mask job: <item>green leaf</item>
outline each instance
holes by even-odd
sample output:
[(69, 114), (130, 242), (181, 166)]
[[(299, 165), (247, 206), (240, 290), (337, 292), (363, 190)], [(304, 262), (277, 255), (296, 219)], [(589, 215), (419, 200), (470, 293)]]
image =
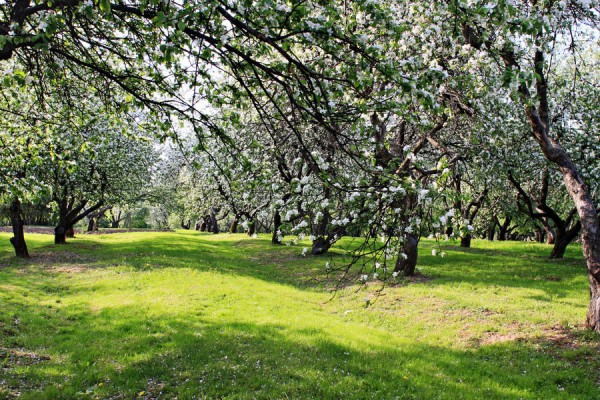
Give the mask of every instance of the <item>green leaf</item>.
[(111, 9), (110, 0), (98, 0), (98, 3), (100, 10), (106, 13), (110, 13), (111, 11)]

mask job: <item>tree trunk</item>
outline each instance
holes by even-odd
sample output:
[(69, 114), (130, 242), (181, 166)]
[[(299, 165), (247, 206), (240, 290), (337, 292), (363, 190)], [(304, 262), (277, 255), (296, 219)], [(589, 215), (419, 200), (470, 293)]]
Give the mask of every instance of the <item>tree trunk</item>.
[(216, 211), (213, 209), (210, 214), (210, 232), (215, 233), (213, 234), (218, 234), (219, 232), (218, 220), (216, 216)]
[(507, 236), (510, 231), (509, 227), (511, 222), (511, 218), (507, 217), (506, 216), (504, 223), (500, 225), (499, 224), (498, 240), (501, 241), (505, 241), (507, 238)]
[(21, 204), (18, 198), (14, 198), (13, 202), (11, 204), (10, 208), (12, 227), (14, 236), (9, 239), (14, 248), (17, 257), (25, 258), (29, 258), (28, 251), (24, 236), (24, 223), (21, 214)]
[(487, 233), (487, 239), (488, 241), (492, 241), (494, 240), (495, 230), (495, 224), (492, 220), (492, 223), (488, 226)]
[(567, 247), (570, 242), (571, 241), (566, 238), (560, 237), (555, 240), (553, 248), (551, 254), (549, 258), (552, 259), (562, 259), (566, 250)]
[(237, 233), (238, 226), (239, 222), (239, 218), (236, 214), (233, 219), (230, 226), (229, 232), (232, 233)]
[(75, 236), (74, 228), (71, 224), (66, 230), (66, 237), (69, 238), (74, 238)]
[(198, 231), (200, 230), (201, 226), (201, 220), (197, 220), (195, 224), (195, 230)]
[(540, 228), (537, 228), (534, 232), (535, 237), (535, 241), (539, 243), (544, 243), (545, 237), (545, 233), (544, 229)]
[(248, 236), (252, 236), (255, 234), (256, 230), (256, 224), (254, 220), (249, 220), (248, 223), (248, 233), (247, 231)]
[(281, 218), (281, 214), (280, 216), (279, 210), (275, 210), (274, 217), (274, 227), (272, 237), (272, 244), (274, 244), (278, 245), (282, 244), (280, 238), (279, 240), (280, 232), (280, 228), (282, 223)]
[(113, 215), (111, 223), (111, 228), (115, 228), (113, 229), (119, 228), (120, 223), (121, 219), (121, 212), (120, 210), (118, 214), (116, 217)]
[(546, 240), (546, 244), (552, 245), (555, 244), (556, 238), (555, 232), (553, 230), (549, 229), (547, 229), (546, 232), (547, 236)]
[(66, 244), (66, 227), (59, 225), (55, 228), (55, 239), (54, 241), (56, 245), (62, 244)]
[(98, 230), (96, 218), (93, 217), (88, 219), (88, 223), (87, 232), (91, 232), (96, 231)]
[(323, 254), (327, 252), (331, 246), (331, 245), (326, 238), (322, 236), (319, 236), (313, 241), (312, 246), (311, 253), (314, 255), (319, 255)]
[(460, 247), (469, 248), (471, 247), (471, 242), (472, 236), (471, 234), (467, 234), (462, 237), (461, 236), (461, 240)]
[(209, 217), (204, 217), (201, 222), (199, 231), (200, 230), (202, 232), (206, 232), (208, 227), (208, 223), (207, 221), (211, 218)]
[(418, 255), (418, 237), (411, 235), (407, 235), (402, 251), (406, 255), (406, 259), (400, 254), (396, 263), (394, 271), (400, 273), (404, 276), (413, 276), (416, 268)]

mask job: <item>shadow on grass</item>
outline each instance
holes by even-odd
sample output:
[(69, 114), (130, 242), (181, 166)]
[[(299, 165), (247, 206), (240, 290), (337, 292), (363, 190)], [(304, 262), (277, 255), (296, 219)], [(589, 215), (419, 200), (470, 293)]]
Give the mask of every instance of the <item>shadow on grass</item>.
[[(66, 246), (42, 246), (34, 250), (32, 260), (24, 261), (6, 257), (0, 258), (0, 266), (21, 266), (30, 263), (47, 265), (60, 264), (66, 268), (88, 268), (108, 266), (121, 266), (141, 271), (170, 267), (203, 270), (215, 270), (221, 273), (253, 277), (265, 281), (286, 284), (302, 289), (314, 289), (335, 288), (338, 282), (336, 277), (326, 275), (325, 264), (330, 258), (341, 265), (350, 259), (339, 250), (324, 256), (302, 256), (302, 246), (275, 246), (265, 239), (253, 240), (242, 234), (223, 234), (217, 235), (188, 231), (179, 231), (154, 235), (128, 235), (127, 240), (115, 241), (116, 235), (97, 236), (98, 240), (91, 241), (86, 237), (72, 241)], [(442, 248), (450, 254), (444, 258), (430, 256), (430, 249), (436, 246), (434, 242), (421, 241), (419, 263), (426, 277), (433, 278), (426, 283), (433, 286), (463, 283), (540, 289), (546, 293), (537, 300), (551, 301), (581, 289), (581, 279), (586, 276), (585, 266), (581, 258), (573, 258), (579, 250), (579, 246), (571, 246), (564, 260), (552, 261), (545, 256), (551, 246), (527, 244), (527, 254), (510, 242), (488, 242), (474, 240), (474, 246), (493, 246), (482, 248), (474, 247), (467, 249), (443, 243)], [(53, 268), (45, 272), (61, 272), (60, 268)], [(345, 248), (353, 245), (345, 242)]]
[[(20, 326), (12, 349), (3, 349), (14, 353), (20, 349), (19, 336), (41, 338), (36, 345), (45, 353), (35, 362), (18, 362), (17, 354), (1, 366), (0, 394), (10, 398), (19, 393), (23, 399), (124, 398), (240, 398), (312, 398), (329, 399), (350, 398), (449, 399), (594, 398), (598, 393), (593, 376), (586, 376), (578, 366), (579, 362), (589, 362), (579, 357), (558, 360), (542, 342), (505, 342), (464, 350), (396, 340), (388, 336), (379, 337), (376, 331), (365, 331), (365, 336), (376, 339), (370, 343), (366, 338), (350, 345), (326, 329), (288, 324), (260, 324), (244, 321), (216, 321), (206, 316), (201, 309), (185, 318), (147, 315), (141, 310), (128, 307), (117, 307), (96, 312), (78, 307), (52, 309), (12, 304), (11, 308), (27, 322)], [(358, 329), (349, 324), (346, 329)]]

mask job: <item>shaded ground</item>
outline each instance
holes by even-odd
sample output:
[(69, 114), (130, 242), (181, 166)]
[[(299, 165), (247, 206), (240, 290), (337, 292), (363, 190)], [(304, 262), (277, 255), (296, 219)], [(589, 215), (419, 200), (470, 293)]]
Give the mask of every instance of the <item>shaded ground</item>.
[(388, 288), (376, 298), (377, 283), (357, 284), (341, 289), (333, 300), (323, 273), (324, 257), (302, 257), (302, 246), (271, 246), (266, 236), (255, 240), (244, 235), (211, 235), (180, 231), (172, 233), (141, 233), (81, 236), (66, 246), (53, 246), (48, 235), (28, 235), (32, 260), (14, 260), (6, 234), (0, 234), (0, 370), (0, 398), (39, 399), (254, 399), (342, 399), (599, 399), (600, 357), (598, 337), (581, 329), (588, 298), (585, 270), (578, 247), (570, 248), (563, 262), (546, 261), (547, 246), (474, 242), (475, 249), (466, 252), (446, 245), (447, 257), (431, 257), (431, 248), (440, 244), (422, 241), (419, 278)]

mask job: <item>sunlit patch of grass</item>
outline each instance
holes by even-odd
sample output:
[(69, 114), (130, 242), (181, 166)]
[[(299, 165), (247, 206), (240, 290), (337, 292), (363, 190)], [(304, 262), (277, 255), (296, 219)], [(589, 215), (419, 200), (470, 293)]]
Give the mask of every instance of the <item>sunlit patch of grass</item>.
[[(475, 241), (472, 249), (461, 249), (454, 244), (422, 240), (419, 267), (425, 280), (388, 287), (377, 297), (378, 284), (344, 286), (333, 299), (324, 272), (325, 257), (302, 257), (301, 246), (272, 246), (267, 235), (254, 240), (244, 235), (213, 235), (182, 231), (172, 233), (132, 233), (78, 237), (65, 246), (53, 247), (51, 236), (27, 235), (32, 260), (14, 260), (6, 233), (0, 236), (0, 397), (29, 399), (118, 398), (275, 398), (528, 399), (551, 398), (588, 399), (600, 397), (598, 338), (581, 330), (588, 299), (586, 271), (578, 247), (570, 248), (564, 261), (548, 262), (548, 245)], [(430, 255), (434, 245), (449, 254), (443, 258)]]

